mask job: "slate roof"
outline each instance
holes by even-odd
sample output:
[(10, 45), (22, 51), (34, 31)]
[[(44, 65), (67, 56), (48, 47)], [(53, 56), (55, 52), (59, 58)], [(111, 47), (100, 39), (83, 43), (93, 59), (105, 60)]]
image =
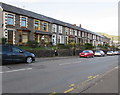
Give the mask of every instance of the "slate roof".
[(3, 10), (9, 12), (15, 13), (21, 15), (27, 16), (33, 18), (42, 20), (52, 23), (64, 26), (75, 29), (86, 32), (91, 33), (97, 35), (101, 37), (105, 37), (99, 34), (88, 30), (77, 26), (73, 26), (72, 24), (61, 21), (53, 18), (42, 15), (34, 12), (30, 11), (20, 8), (10, 5), (0, 2), (0, 6), (2, 6)]

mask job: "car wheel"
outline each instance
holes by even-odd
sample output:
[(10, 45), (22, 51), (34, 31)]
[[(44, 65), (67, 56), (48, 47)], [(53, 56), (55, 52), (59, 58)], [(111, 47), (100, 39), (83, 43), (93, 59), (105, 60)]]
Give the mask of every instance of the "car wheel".
[(32, 57), (27, 57), (26, 60), (27, 63), (32, 63), (33, 61)]
[(86, 58), (90, 58), (88, 55)]

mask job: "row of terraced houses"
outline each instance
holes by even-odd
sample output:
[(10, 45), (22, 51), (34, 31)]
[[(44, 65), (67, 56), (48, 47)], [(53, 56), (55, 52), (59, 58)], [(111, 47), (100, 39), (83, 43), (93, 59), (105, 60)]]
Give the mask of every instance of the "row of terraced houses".
[(52, 18), (39, 14), (26, 10), (13, 6), (4, 3), (0, 3), (0, 37), (3, 38), (3, 37), (6, 38), (8, 43), (18, 45), (25, 44), (29, 41), (36, 40), (40, 45), (46, 43), (51, 43), (52, 45), (61, 44), (67, 44), (71, 42), (78, 43), (91, 43), (95, 46), (99, 45), (97, 44), (101, 44), (103, 45), (109, 42), (109, 38), (106, 37), (94, 32), (88, 30), (81, 27), (81, 24), (78, 26), (71, 24)]

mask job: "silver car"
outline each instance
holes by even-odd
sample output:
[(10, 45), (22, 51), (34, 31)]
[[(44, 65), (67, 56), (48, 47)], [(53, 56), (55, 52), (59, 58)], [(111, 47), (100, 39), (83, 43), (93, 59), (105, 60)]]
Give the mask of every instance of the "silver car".
[(114, 55), (114, 52), (113, 51), (109, 51), (108, 50), (107, 55)]
[(104, 56), (105, 56), (105, 53), (101, 50), (97, 50), (96, 52), (95, 50), (94, 56), (101, 56), (99, 57)]

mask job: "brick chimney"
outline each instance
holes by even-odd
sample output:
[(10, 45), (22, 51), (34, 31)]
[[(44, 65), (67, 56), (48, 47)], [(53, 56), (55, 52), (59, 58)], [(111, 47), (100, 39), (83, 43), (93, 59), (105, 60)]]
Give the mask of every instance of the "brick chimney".
[(73, 24), (73, 26), (76, 26), (76, 24)]
[(82, 27), (81, 23), (80, 25), (79, 23), (79, 27)]

